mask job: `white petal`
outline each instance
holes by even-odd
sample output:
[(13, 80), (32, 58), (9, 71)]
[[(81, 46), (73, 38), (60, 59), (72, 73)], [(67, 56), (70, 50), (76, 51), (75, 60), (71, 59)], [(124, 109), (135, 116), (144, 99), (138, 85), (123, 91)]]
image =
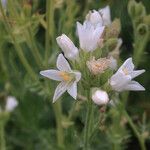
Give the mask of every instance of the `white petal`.
[(78, 21), (77, 23), (77, 28), (80, 44), (80, 48), (83, 50), (88, 52), (91, 51), (95, 50), (98, 46), (98, 44), (99, 42), (105, 27), (104, 26), (102, 27), (98, 26), (95, 28), (91, 23), (85, 22), (82, 26)]
[(62, 81), (62, 79), (59, 75), (60, 71), (56, 70), (45, 70), (40, 72), (41, 75), (53, 80), (60, 81)]
[(67, 91), (75, 100), (77, 97), (77, 82), (75, 82), (69, 86), (67, 90)]
[(53, 98), (53, 103), (57, 101), (55, 100), (58, 100), (58, 97), (59, 99), (61, 95), (66, 91), (68, 87), (68, 83), (64, 82), (61, 82), (61, 84), (60, 82), (56, 88)]
[(100, 13), (103, 19), (103, 25), (110, 25), (111, 23), (110, 9), (110, 8), (111, 7), (108, 6), (104, 7), (104, 8), (99, 10)]
[(77, 71), (72, 72), (76, 75), (76, 82), (78, 82), (81, 78), (81, 73)]
[(102, 18), (99, 12), (95, 10), (91, 11), (89, 11), (89, 12), (86, 16), (86, 21), (90, 22), (92, 25), (96, 26), (98, 23), (101, 27), (103, 23), (102, 20)]
[(144, 68), (143, 70), (137, 70), (130, 73), (132, 74), (130, 74), (132, 78), (134, 78), (145, 72)]
[(64, 53), (65, 57), (71, 60), (76, 59), (78, 56), (78, 52), (79, 54), (77, 47), (75, 47), (74, 43), (64, 34), (62, 34), (62, 35), (56, 38), (57, 42), (59, 46), (62, 50)]
[(138, 91), (144, 91), (146, 89), (144, 87), (137, 82), (135, 81), (131, 81), (125, 88), (125, 90)]
[(59, 54), (58, 58), (57, 59), (57, 64), (56, 64), (58, 69), (62, 71), (70, 72), (71, 70), (70, 66), (67, 60), (64, 58), (63, 54)]
[(2, 5), (4, 9), (6, 8), (7, 4), (7, 0), (1, 0)]
[(118, 91), (118, 92), (123, 91), (127, 84), (131, 81), (131, 77), (128, 75), (125, 76), (123, 73), (119, 72), (118, 72), (112, 76), (110, 80), (110, 85), (111, 85), (113, 90)]
[(128, 71), (128, 72), (132, 72), (134, 68), (134, 65), (132, 61), (132, 58), (128, 58), (122, 65), (118, 70), (119, 72), (123, 72), (121, 71), (126, 68)]
[(7, 97), (6, 108), (5, 107), (6, 111), (10, 112), (13, 111), (18, 104), (18, 102), (15, 97), (11, 96), (9, 96)]
[(115, 70), (117, 69), (117, 60), (115, 59), (111, 56), (109, 59), (110, 61), (110, 66), (109, 64), (110, 69)]

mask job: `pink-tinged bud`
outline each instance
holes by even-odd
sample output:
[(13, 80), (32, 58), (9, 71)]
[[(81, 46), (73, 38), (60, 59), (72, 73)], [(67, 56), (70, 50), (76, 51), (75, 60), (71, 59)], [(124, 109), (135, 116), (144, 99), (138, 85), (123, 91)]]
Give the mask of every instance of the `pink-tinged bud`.
[(95, 104), (100, 105), (105, 105), (109, 102), (109, 98), (107, 92), (99, 89), (95, 91), (92, 95), (92, 99)]

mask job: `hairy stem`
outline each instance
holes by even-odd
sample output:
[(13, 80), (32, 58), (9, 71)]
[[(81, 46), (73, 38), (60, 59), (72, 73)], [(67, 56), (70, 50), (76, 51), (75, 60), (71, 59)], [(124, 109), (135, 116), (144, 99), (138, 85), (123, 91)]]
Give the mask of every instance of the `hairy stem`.
[(4, 129), (4, 125), (3, 121), (1, 122), (0, 123), (0, 150), (6, 150), (5, 138)]
[(62, 117), (61, 113), (62, 115), (61, 104), (59, 100), (58, 103), (57, 101), (54, 105), (53, 103), (53, 107), (55, 115), (57, 128), (57, 139), (58, 145), (60, 148), (64, 148), (64, 137), (62, 123)]
[(124, 111), (124, 114), (126, 118), (127, 119), (129, 124), (137, 138), (139, 142), (141, 149), (142, 150), (146, 150), (145, 144), (145, 140), (144, 140), (136, 128), (136, 127), (133, 122), (132, 120), (126, 111)]
[(91, 101), (90, 96), (88, 96), (87, 107), (86, 119), (84, 133), (84, 150), (89, 150), (89, 142), (90, 136), (89, 138), (90, 134), (90, 130), (91, 120), (92, 114), (91, 116), (92, 110), (92, 99)]
[(36, 77), (36, 75), (32, 68), (25, 57), (22, 51), (22, 49), (18, 43), (16, 42), (16, 38), (15, 37), (11, 31), (11, 28), (8, 22), (7, 17), (6, 17), (2, 6), (0, 2), (0, 9), (5, 22), (7, 32), (9, 33), (11, 37), (13, 42), (14, 42), (15, 49), (18, 55), (20, 60), (27, 71), (30, 75), (32, 79), (35, 79)]
[(46, 48), (45, 53), (45, 65), (47, 68), (48, 64), (48, 61), (50, 49), (50, 44), (51, 42), (53, 47), (53, 43), (52, 43), (54, 39), (54, 0), (47, 0), (46, 7), (46, 20), (47, 26), (46, 30), (47, 28), (46, 33), (46, 37), (45, 50)]

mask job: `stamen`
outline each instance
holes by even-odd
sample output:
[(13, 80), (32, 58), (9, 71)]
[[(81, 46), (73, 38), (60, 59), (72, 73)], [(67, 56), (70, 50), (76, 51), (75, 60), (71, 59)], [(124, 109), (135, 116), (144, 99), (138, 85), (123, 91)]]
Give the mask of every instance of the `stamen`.
[(59, 75), (64, 81), (68, 81), (71, 80), (71, 76), (69, 75), (70, 74), (64, 71), (61, 71), (59, 74)]
[(128, 76), (129, 72), (127, 68), (123, 68), (122, 70), (126, 76), (127, 74)]

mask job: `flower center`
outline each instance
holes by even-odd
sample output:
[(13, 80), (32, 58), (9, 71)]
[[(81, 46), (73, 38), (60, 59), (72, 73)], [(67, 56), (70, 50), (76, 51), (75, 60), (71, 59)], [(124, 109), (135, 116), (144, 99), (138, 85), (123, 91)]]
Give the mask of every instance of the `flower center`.
[(125, 75), (128, 75), (129, 73), (128, 69), (127, 68), (123, 68), (122, 70)]
[(70, 74), (64, 71), (61, 71), (59, 74), (60, 77), (65, 81), (70, 81), (71, 79), (71, 78)]

